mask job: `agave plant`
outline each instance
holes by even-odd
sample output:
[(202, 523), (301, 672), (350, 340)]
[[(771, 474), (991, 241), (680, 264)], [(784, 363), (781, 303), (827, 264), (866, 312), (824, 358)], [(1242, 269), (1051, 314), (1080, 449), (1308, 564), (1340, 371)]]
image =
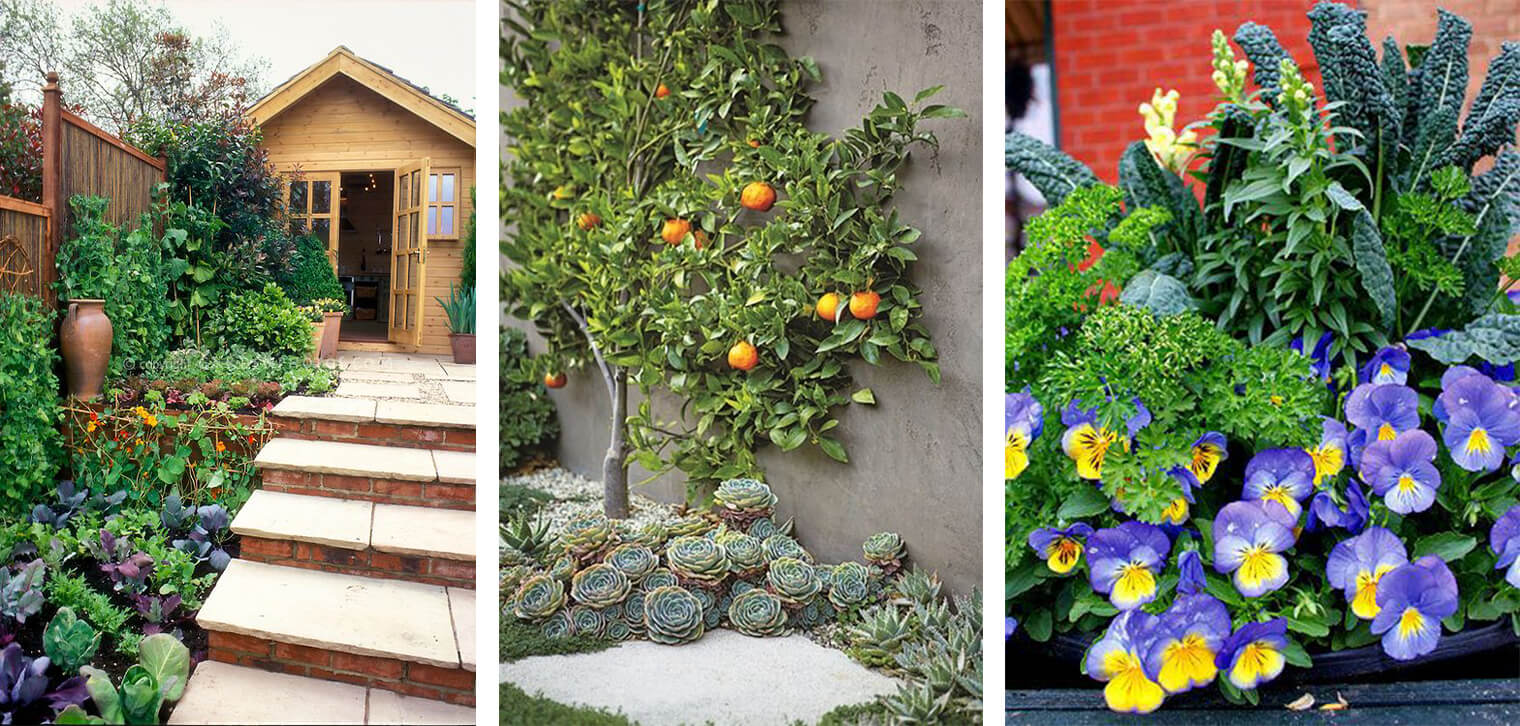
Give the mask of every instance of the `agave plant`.
[(887, 605), (873, 607), (862, 611), (859, 623), (850, 630), (849, 636), (852, 642), (850, 653), (863, 663), (879, 667), (891, 666), (904, 643), (917, 632), (915, 624), (908, 612), (893, 606)]
[(771, 562), (766, 577), (768, 589), (790, 607), (801, 607), (818, 594), (822, 586), (813, 565), (791, 557), (782, 557)]
[(548, 522), (538, 515), (519, 510), (508, 516), (499, 527), (500, 538), (506, 546), (517, 550), (527, 557), (536, 559), (548, 553), (553, 541)]
[(667, 548), (666, 556), (671, 571), (685, 583), (691, 583), (707, 587), (716, 586), (729, 572), (729, 562), (723, 546), (704, 537), (692, 536), (682, 536), (671, 540)]
[(560, 542), (572, 557), (582, 561), (592, 558), (615, 540), (613, 524), (604, 516), (599, 514), (585, 514), (573, 518), (565, 524), (560, 536)]
[(759, 518), (770, 516), (778, 499), (767, 484), (755, 479), (741, 478), (727, 480), (721, 483), (714, 494), (714, 500), (719, 516), (732, 526), (742, 527)]
[(627, 577), (629, 581), (636, 583), (655, 570), (659, 563), (658, 558), (649, 547), (641, 544), (622, 544), (612, 550), (603, 561), (618, 570)]
[(640, 583), (640, 588), (646, 592), (646, 593), (660, 587), (676, 586), (679, 585), (679, 580), (676, 575), (666, 568), (658, 568), (646, 575)]
[(838, 610), (846, 610), (862, 603), (868, 598), (871, 586), (871, 570), (858, 562), (846, 562), (835, 566), (831, 572), (828, 599)]
[(757, 637), (779, 636), (785, 633), (787, 620), (787, 612), (781, 599), (766, 590), (752, 589), (734, 597), (727, 610), (728, 618), (734, 629), (746, 635)]
[(668, 645), (677, 645), (694, 641), (702, 636), (704, 631), (703, 612), (700, 601), (688, 591), (679, 587), (659, 587), (647, 593), (644, 602), (645, 628), (651, 640)]
[(612, 606), (622, 601), (630, 591), (631, 585), (629, 578), (621, 571), (608, 563), (597, 563), (588, 566), (575, 574), (572, 579), (571, 596), (577, 603), (598, 610)]
[(716, 540), (724, 549), (729, 561), (729, 571), (741, 578), (750, 577), (766, 569), (768, 559), (761, 540), (749, 535), (731, 531), (719, 534)]
[(936, 724), (942, 722), (948, 706), (948, 699), (943, 698), (926, 683), (920, 682), (913, 685), (900, 685), (896, 693), (881, 700), (894, 724)]
[(607, 620), (599, 610), (583, 605), (575, 605), (566, 611), (572, 626), (573, 633), (577, 635), (587, 635), (593, 637), (599, 637), (603, 635)]
[(773, 561), (780, 558), (789, 558), (801, 560), (810, 564), (815, 561), (812, 555), (805, 550), (796, 540), (787, 535), (778, 533), (764, 539), (763, 546), (767, 559)]
[(537, 574), (527, 578), (520, 584), (515, 596), (513, 606), (514, 613), (519, 619), (535, 622), (544, 620), (562, 607), (566, 601), (564, 587), (560, 581), (547, 575)]
[(866, 539), (862, 546), (865, 558), (870, 563), (882, 569), (885, 574), (889, 576), (901, 569), (903, 560), (907, 555), (905, 546), (899, 534), (890, 532), (882, 532), (872, 535)]
[(895, 580), (893, 587), (896, 594), (895, 600), (900, 604), (910, 605), (915, 603), (926, 604), (932, 603), (939, 598), (942, 586), (937, 574), (927, 573), (915, 566), (910, 570), (900, 572)]

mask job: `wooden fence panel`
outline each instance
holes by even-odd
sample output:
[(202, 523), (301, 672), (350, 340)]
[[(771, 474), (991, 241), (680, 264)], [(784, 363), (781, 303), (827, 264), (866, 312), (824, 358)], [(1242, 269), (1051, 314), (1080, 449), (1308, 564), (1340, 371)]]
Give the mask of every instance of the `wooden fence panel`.
[(41, 271), (44, 251), (47, 244), (50, 216), (50, 211), (46, 206), (8, 197), (0, 196), (0, 293), (18, 293), (38, 296), (43, 290)]

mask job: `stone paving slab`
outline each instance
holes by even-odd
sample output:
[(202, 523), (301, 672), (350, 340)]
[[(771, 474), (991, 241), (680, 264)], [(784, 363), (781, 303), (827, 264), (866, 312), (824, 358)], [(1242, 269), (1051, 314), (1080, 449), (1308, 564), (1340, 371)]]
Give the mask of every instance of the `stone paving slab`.
[(374, 504), (372, 529), (368, 541), (375, 550), (395, 554), (431, 556), (464, 561), (475, 561), (475, 512), (467, 510), (451, 510), (389, 504)]
[(377, 401), (374, 421), (384, 424), (457, 428), (475, 428), (475, 407), (458, 405), (417, 403), (397, 401)]
[(460, 667), (459, 651), (452, 625), (449, 599), (444, 587), (393, 580), (363, 577), (233, 560), (220, 578), (195, 620), (205, 629), (348, 653), (396, 659), (448, 668)]
[(443, 375), (442, 359), (437, 359), (424, 357), (406, 358), (387, 357), (381, 360), (380, 370), (389, 372), (408, 373), (427, 375)]
[(174, 724), (363, 724), (366, 716), (366, 687), (273, 672), (205, 660), (196, 667), (168, 722)]
[(465, 403), (473, 405), (476, 401), (476, 386), (474, 382), (443, 381), (441, 386), (449, 400), (456, 403)]
[(412, 383), (370, 383), (361, 381), (341, 380), (334, 394), (339, 397), (374, 399), (384, 398), (403, 399), (419, 399), (423, 397), (420, 387)]
[(476, 594), (475, 590), (453, 587), (448, 587), (448, 593), (456, 637), (458, 643), (461, 666), (471, 672), (476, 672)]
[(371, 689), (369, 695), (368, 724), (431, 726), (462, 726), (476, 723), (475, 709), (428, 699), (409, 697), (381, 689)]
[(473, 485), (476, 481), (475, 456), (474, 452), (461, 452), (437, 450), (432, 451), (439, 482), (445, 483)]
[(441, 363), (444, 373), (442, 377), (455, 380), (465, 380), (472, 381), (476, 380), (476, 366), (465, 364)]
[(389, 372), (377, 369), (372, 370), (367, 368), (350, 368), (341, 375), (341, 380), (383, 383), (412, 383), (415, 379), (415, 374), (405, 373)]
[(371, 400), (347, 398), (299, 396), (288, 396), (272, 409), (273, 415), (302, 419), (319, 419), (346, 422), (369, 422), (375, 420), (376, 410), (376, 402)]
[(373, 506), (370, 502), (257, 490), (237, 515), (231, 525), (234, 534), (281, 540), (300, 541), (353, 550), (362, 550), (369, 546)]
[(690, 645), (668, 646), (646, 641), (630, 641), (597, 653), (534, 657), (500, 665), (500, 680), (559, 702), (617, 711), (643, 726), (709, 723), (767, 726), (794, 722), (815, 723), (827, 712), (841, 705), (862, 703), (895, 691), (900, 682), (852, 661), (843, 652), (818, 645), (802, 634), (776, 638), (753, 638), (728, 630), (715, 630)]
[(254, 462), (259, 468), (302, 471), (316, 473), (415, 481), (436, 481), (438, 472), (429, 450), (338, 442), (276, 438), (262, 448)]

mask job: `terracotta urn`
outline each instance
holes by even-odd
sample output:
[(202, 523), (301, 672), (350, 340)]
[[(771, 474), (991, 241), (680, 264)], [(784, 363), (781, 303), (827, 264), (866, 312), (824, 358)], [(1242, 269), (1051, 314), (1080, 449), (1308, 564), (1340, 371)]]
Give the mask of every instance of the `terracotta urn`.
[(476, 364), (476, 336), (472, 334), (457, 334), (451, 333), (449, 337), (453, 356), (453, 361), (457, 364)]
[(93, 401), (101, 395), (112, 349), (113, 327), (103, 308), (104, 301), (96, 298), (68, 301), (67, 312), (60, 329), (61, 346), (69, 395), (83, 401)]
[(312, 348), (310, 356), (312, 362), (320, 361), (323, 345), (323, 340), (327, 326), (324, 320), (311, 323), (312, 344)]
[(324, 312), (324, 331), (320, 348), (320, 359), (333, 358), (336, 354), (340, 335), (341, 325), (344, 314), (340, 312)]

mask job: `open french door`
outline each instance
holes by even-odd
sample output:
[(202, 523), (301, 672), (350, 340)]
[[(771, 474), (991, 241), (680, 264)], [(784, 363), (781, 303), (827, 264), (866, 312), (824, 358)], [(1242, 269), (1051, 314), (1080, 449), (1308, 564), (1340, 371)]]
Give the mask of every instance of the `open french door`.
[(334, 172), (306, 172), (285, 175), (287, 209), (290, 220), (292, 236), (309, 234), (314, 236), (326, 246), (330, 262), (336, 268), (339, 233), (339, 201), (341, 197), (341, 174)]
[(429, 177), (430, 159), (425, 158), (399, 167), (395, 173), (394, 195), (395, 200), (390, 292), (390, 314), (388, 338), (391, 342), (413, 347), (420, 346), (424, 311), (427, 243), (428, 237), (423, 218), (426, 205), (424, 189)]

